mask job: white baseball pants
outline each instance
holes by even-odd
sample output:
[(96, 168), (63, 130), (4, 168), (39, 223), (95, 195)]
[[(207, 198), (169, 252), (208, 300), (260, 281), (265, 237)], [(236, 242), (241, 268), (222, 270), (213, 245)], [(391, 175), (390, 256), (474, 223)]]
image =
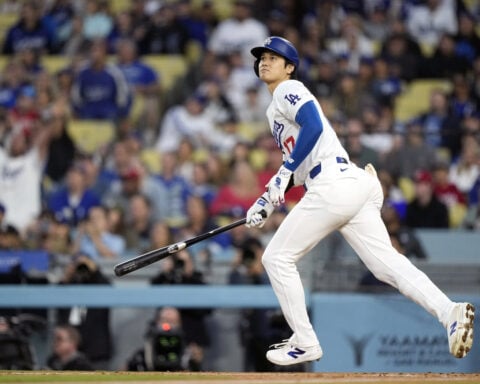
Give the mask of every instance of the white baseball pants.
[(308, 317), (303, 286), (295, 263), (331, 232), (338, 229), (376, 278), (396, 288), (404, 295), (420, 305), (433, 315), (446, 327), (448, 316), (454, 304), (430, 279), (392, 246), (387, 230), (381, 218), (380, 211), (383, 201), (383, 192), (379, 181), (376, 177), (353, 165), (349, 165), (349, 169), (341, 173), (339, 164), (331, 163), (327, 170), (322, 166), (322, 172), (313, 179), (306, 181), (308, 189), (304, 196), (285, 218), (266, 248), (262, 261), (287, 322), (293, 332), (293, 340), (300, 346), (308, 347), (317, 344), (318, 340)]

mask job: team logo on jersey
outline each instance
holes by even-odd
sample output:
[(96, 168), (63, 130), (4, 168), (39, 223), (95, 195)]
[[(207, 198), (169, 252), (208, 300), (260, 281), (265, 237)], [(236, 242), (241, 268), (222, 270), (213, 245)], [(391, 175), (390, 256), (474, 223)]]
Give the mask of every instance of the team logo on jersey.
[(281, 149), (282, 149), (281, 142), (281, 136), (284, 130), (284, 125), (274, 120), (273, 132), (273, 136), (276, 142), (277, 146)]
[(297, 102), (301, 100), (301, 99), (298, 95), (294, 94), (286, 94), (284, 98), (292, 105), (296, 105)]

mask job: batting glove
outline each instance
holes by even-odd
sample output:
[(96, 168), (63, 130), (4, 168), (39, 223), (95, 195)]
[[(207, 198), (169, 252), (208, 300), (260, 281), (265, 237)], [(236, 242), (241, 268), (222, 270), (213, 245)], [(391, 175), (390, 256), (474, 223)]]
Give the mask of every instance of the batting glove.
[(246, 226), (250, 228), (252, 227), (256, 227), (260, 228), (264, 226), (266, 219), (270, 216), (274, 209), (274, 207), (268, 199), (268, 194), (266, 191), (262, 196), (258, 198), (256, 202), (251, 206), (246, 215)]
[(292, 171), (289, 170), (282, 165), (279, 169), (276, 175), (274, 175), (267, 185), (269, 201), (275, 206), (279, 206), (285, 202), (285, 197), (284, 197), (286, 189), (289, 184), (292, 175)]

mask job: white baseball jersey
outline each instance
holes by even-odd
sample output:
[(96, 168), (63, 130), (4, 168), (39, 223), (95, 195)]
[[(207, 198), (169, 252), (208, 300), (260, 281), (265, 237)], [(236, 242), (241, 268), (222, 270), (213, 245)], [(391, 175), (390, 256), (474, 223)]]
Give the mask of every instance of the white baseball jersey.
[(301, 129), (295, 120), (297, 113), (304, 104), (308, 102), (313, 101), (317, 109), (322, 122), (323, 130), (318, 141), (305, 159), (294, 172), (294, 184), (299, 185), (304, 184), (308, 176), (309, 171), (316, 165), (327, 159), (339, 156), (348, 160), (348, 154), (342, 146), (336, 134), (323, 112), (317, 100), (307, 88), (300, 82), (296, 80), (288, 80), (281, 83), (274, 91), (272, 101), (269, 106), (266, 113), (270, 128), (278, 146), (282, 150), (284, 157), (284, 161), (287, 161), (294, 147)]
[[(293, 168), (295, 184), (305, 183), (307, 190), (304, 196), (289, 212), (266, 247), (262, 261), (286, 320), (293, 332), (290, 341), (300, 347), (312, 347), (320, 343), (308, 317), (302, 283), (295, 263), (332, 231), (339, 230), (361, 259), (377, 278), (391, 285), (435, 316), (446, 328), (448, 318), (454, 304), (431, 280), (393, 247), (380, 213), (383, 202), (383, 192), (379, 180), (373, 173), (357, 167), (348, 160), (348, 156), (322, 111), (317, 101), (301, 82), (289, 79), (279, 84), (273, 92), (273, 99), (266, 112), (272, 132), (278, 145), (284, 153), (285, 166)], [(300, 111), (302, 106), (313, 101), (320, 118), (309, 115), (317, 112), (310, 105)], [(308, 135), (318, 129), (321, 122), (322, 128), (320, 135)], [(292, 153), (301, 134), (302, 144)], [(300, 128), (296, 122), (296, 118), (306, 126)]]

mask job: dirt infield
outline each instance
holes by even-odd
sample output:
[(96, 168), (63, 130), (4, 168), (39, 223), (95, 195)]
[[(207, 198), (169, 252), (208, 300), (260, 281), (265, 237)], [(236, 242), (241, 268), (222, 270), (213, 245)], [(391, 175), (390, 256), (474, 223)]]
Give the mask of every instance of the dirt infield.
[(220, 383), (224, 384), (290, 384), (297, 383), (314, 384), (325, 384), (364, 383), (401, 384), (420, 383), (427, 384), (447, 383), (464, 384), (480, 384), (480, 374), (431, 374), (427, 373), (409, 374), (377, 373), (379, 374), (349, 373), (221, 373), (213, 372), (191, 373), (154, 372), (144, 373), (122, 372), (67, 372), (35, 371), (31, 372), (21, 371), (0, 371), (0, 383), (20, 383), (24, 384), (35, 383), (59, 383), (70, 384), (93, 383), (103, 383), (158, 384), (179, 384), (183, 383), (190, 384)]

